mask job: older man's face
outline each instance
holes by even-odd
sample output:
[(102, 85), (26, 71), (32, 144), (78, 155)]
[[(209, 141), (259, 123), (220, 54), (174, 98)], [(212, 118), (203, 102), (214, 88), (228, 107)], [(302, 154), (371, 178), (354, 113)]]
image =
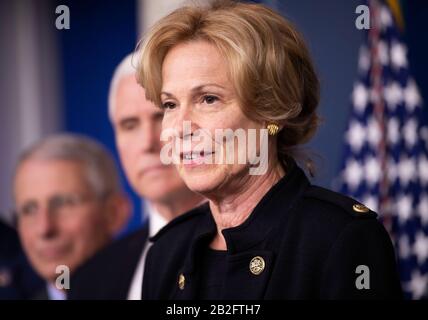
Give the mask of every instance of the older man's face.
[(83, 167), (79, 162), (58, 160), (43, 161), (39, 160), (25, 160), (18, 170), (15, 178), (14, 191), (18, 214), (18, 230), (25, 251), (36, 271), (44, 278), (49, 281), (53, 281), (58, 276), (55, 271), (58, 265), (66, 265), (72, 271), (103, 246), (112, 238), (108, 227), (107, 210), (105, 201), (96, 196), (85, 178), (85, 172)]
[(134, 189), (140, 195), (151, 201), (164, 201), (170, 198), (179, 197), (181, 192), (188, 192), (183, 182), (179, 176), (173, 165), (166, 166), (161, 163), (160, 158), (160, 151), (162, 147), (160, 139), (163, 112), (152, 103), (146, 100), (144, 90), (136, 81), (134, 75), (124, 77), (120, 80), (116, 96), (114, 101), (115, 107), (113, 113), (113, 125), (115, 130), (117, 146), (120, 154), (121, 161), (127, 176)]

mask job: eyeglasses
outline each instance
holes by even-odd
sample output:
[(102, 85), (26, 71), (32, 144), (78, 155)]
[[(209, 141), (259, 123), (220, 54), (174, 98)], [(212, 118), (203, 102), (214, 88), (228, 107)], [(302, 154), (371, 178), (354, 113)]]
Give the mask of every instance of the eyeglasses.
[[(101, 198), (94, 195), (72, 194), (56, 194), (49, 198), (47, 202), (47, 206), (48, 212), (53, 213), (57, 215), (67, 215), (74, 212), (78, 208), (84, 204), (95, 200)], [(31, 220), (35, 218), (38, 214), (41, 208), (40, 203), (34, 200), (30, 200), (19, 207), (16, 211), (16, 218), (23, 220)]]

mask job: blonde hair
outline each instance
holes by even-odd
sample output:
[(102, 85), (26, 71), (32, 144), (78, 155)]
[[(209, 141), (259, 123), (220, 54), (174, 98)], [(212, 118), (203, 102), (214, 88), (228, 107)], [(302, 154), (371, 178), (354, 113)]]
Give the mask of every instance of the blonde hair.
[(316, 110), (319, 100), (319, 82), (303, 38), (292, 24), (277, 13), (265, 6), (258, 4), (241, 3), (233, 1), (215, 1), (207, 6), (185, 6), (176, 10), (157, 22), (147, 34), (141, 47), (136, 79), (145, 89), (147, 98), (160, 106), (160, 95), (162, 84), (162, 66), (164, 58), (170, 49), (180, 43), (201, 40), (206, 41), (214, 45), (227, 61), (229, 74), (239, 99), (242, 111), (250, 119), (267, 123), (278, 123), (282, 129), (278, 134), (277, 145), (279, 158), (283, 160), (292, 153), (294, 147), (308, 141), (314, 134), (318, 125)]

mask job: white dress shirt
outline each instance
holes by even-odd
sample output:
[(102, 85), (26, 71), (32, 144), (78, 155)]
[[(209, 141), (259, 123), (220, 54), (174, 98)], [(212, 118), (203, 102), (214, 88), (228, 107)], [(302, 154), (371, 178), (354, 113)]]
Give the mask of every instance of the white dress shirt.
[[(146, 241), (144, 245), (142, 253), (139, 262), (135, 271), (128, 293), (127, 300), (142, 300), (142, 284), (144, 272), (144, 268), (146, 256), (149, 249), (152, 243), (150, 241)], [(162, 217), (153, 206), (152, 206), (145, 200), (145, 211), (149, 220), (149, 237), (154, 236), (161, 228), (167, 224), (167, 220)]]
[(65, 291), (58, 289), (54, 284), (50, 283), (48, 283), (47, 286), (47, 292), (49, 300), (67, 300), (67, 297)]

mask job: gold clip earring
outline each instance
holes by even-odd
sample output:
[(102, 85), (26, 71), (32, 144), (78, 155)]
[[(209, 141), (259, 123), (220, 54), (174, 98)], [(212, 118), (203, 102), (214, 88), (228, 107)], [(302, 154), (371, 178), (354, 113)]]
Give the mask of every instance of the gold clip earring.
[(276, 124), (268, 124), (267, 126), (268, 134), (272, 136), (276, 135), (277, 134), (279, 130), (279, 126)]

